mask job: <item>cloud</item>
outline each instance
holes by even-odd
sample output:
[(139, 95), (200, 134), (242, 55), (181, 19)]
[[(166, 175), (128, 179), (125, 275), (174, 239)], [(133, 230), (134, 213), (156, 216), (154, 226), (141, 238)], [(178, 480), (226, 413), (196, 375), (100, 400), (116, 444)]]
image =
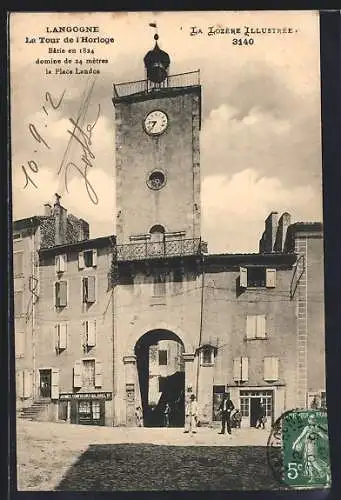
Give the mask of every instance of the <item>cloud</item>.
[[(321, 197), (320, 193), (315, 191), (312, 186), (297, 186), (291, 189), (284, 187), (279, 178), (260, 177), (254, 169), (246, 169), (231, 176), (211, 176), (204, 179), (202, 187), (203, 227), (203, 238), (208, 241), (209, 251), (213, 253), (229, 252), (233, 253), (244, 252), (258, 252), (258, 242), (264, 229), (264, 220), (271, 211), (283, 212), (287, 211), (292, 214), (294, 220), (322, 220)], [(219, 221), (219, 230), (217, 230), (217, 221)]]
[[(68, 192), (63, 192), (62, 203), (69, 212), (88, 221), (90, 225), (90, 231), (91, 237), (95, 237), (107, 234), (113, 234), (114, 230), (115, 210), (115, 188), (114, 177), (107, 175), (101, 168), (95, 168), (89, 171), (88, 178), (98, 197), (98, 204), (94, 205), (89, 198), (84, 181), (80, 176), (75, 176), (68, 184)], [(54, 193), (59, 191), (60, 178), (49, 170), (46, 169), (39, 172), (38, 190), (30, 185), (25, 189), (23, 189), (24, 182), (20, 171), (18, 169), (13, 177), (13, 220), (27, 217), (31, 215), (39, 215), (43, 214), (43, 204), (48, 202), (53, 203), (54, 199)]]

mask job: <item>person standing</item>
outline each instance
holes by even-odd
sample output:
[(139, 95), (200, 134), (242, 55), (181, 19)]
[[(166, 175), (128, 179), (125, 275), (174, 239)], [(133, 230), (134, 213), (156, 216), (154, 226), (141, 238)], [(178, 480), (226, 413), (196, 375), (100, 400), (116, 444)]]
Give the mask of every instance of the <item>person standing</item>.
[(260, 401), (258, 412), (258, 417), (256, 425), (257, 430), (258, 429), (260, 428), (265, 429), (266, 413), (265, 409), (265, 405), (261, 402)]
[(191, 432), (192, 434), (196, 433), (196, 429), (198, 416), (198, 407), (195, 395), (191, 394), (190, 398), (187, 400), (185, 408), (185, 428), (184, 432), (187, 433)]
[(230, 419), (231, 413), (234, 408), (234, 405), (229, 396), (229, 394), (225, 393), (224, 394), (223, 399), (219, 407), (219, 411), (221, 411), (222, 415), (222, 425), (221, 432), (218, 434), (225, 434), (225, 428), (226, 428), (229, 435), (231, 435), (231, 424)]
[(136, 425), (139, 427), (143, 427), (143, 415), (142, 408), (139, 406), (137, 406), (135, 412), (136, 421)]
[(169, 427), (170, 423), (170, 412), (171, 412), (169, 403), (167, 401), (164, 411), (164, 425), (165, 427)]

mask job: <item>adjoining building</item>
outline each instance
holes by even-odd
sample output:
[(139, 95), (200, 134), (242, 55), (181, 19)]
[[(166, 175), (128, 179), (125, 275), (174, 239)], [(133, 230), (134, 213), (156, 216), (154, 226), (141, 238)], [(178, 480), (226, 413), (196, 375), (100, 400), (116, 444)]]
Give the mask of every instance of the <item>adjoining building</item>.
[[(88, 424), (136, 426), (136, 407), (142, 407), (144, 426), (163, 426), (163, 415), (167, 402), (171, 408), (170, 424), (176, 426), (183, 426), (185, 398), (193, 393), (198, 397), (199, 418), (202, 425), (212, 425), (221, 418), (217, 410), (224, 392), (228, 391), (236, 407), (242, 411), (242, 426), (255, 426), (260, 401), (264, 403), (269, 426), (287, 409), (310, 406), (318, 397), (321, 404), (325, 404), (323, 273), (323, 232), (321, 223), (291, 223), (290, 215), (272, 212), (267, 219), (257, 254), (210, 254), (201, 236), (200, 162), (201, 90), (199, 71), (169, 76), (170, 57), (159, 47), (157, 37), (155, 46), (144, 58), (146, 78), (135, 82), (115, 84), (113, 101), (116, 121), (116, 235), (89, 240), (88, 226), (82, 221), (76, 223), (84, 229), (71, 239), (57, 231), (49, 244), (36, 244), (36, 278), (39, 285), (39, 296), (34, 309), (34, 335), (34, 359), (28, 356), (27, 365), (34, 375), (33, 401), (45, 408), (44, 418)], [(66, 212), (56, 200), (52, 227), (65, 228)], [(46, 219), (32, 218), (34, 226), (47, 231)]]

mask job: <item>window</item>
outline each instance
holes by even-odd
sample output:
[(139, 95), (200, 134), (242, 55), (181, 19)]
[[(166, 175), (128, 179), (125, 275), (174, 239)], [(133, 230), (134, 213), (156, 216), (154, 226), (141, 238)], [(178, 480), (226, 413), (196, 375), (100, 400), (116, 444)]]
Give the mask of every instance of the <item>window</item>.
[(14, 292), (14, 313), (16, 317), (21, 315), (24, 313), (23, 300), (23, 291), (18, 291)]
[(82, 280), (83, 300), (84, 303), (94, 303), (96, 299), (95, 278), (95, 276), (90, 276), (88, 277), (84, 277)]
[(166, 294), (166, 278), (164, 273), (159, 273), (155, 275), (154, 276), (154, 282), (153, 295), (157, 297), (165, 296)]
[(276, 269), (272, 269), (259, 266), (245, 268), (243, 267), (240, 268), (240, 287), (245, 288), (256, 288), (261, 287), (274, 288), (276, 285)]
[(147, 184), (150, 189), (157, 190), (161, 189), (165, 184), (166, 183), (166, 179), (164, 173), (160, 171), (156, 170), (149, 175), (147, 182)]
[(264, 360), (264, 380), (269, 382), (273, 381), (277, 381), (279, 377), (278, 373), (279, 371), (279, 361), (277, 357), (265, 357)]
[(200, 352), (201, 358), (201, 365), (212, 365), (214, 362), (214, 351), (212, 347), (213, 346), (206, 345), (201, 348), (201, 354)]
[(25, 331), (21, 330), (15, 329), (15, 353), (16, 357), (23, 357), (25, 352)]
[(66, 254), (60, 254), (62, 255), (57, 255), (55, 258), (55, 267), (56, 273), (61, 273), (66, 271), (66, 266), (67, 258)]
[(95, 360), (83, 360), (82, 381), (82, 387), (87, 388), (95, 388)]
[(83, 347), (85, 351), (87, 351), (96, 345), (96, 320), (86, 320), (88, 321), (84, 321), (83, 326), (84, 327), (83, 334)]
[(265, 315), (248, 315), (246, 319), (246, 339), (263, 339), (267, 338), (266, 327), (266, 319)]
[(55, 283), (55, 303), (56, 307), (65, 307), (67, 304), (67, 282), (65, 281), (59, 281)]
[(98, 250), (95, 249), (91, 250), (87, 250), (79, 252), (78, 259), (78, 265), (79, 269), (93, 267), (97, 266), (97, 251)]
[(248, 380), (248, 357), (238, 357), (233, 360), (233, 377), (234, 381), (239, 382), (243, 382)]
[(100, 420), (100, 402), (98, 401), (92, 401), (92, 418), (95, 420)]
[(93, 389), (102, 387), (103, 383), (103, 367), (102, 362), (98, 361), (94, 359), (87, 359), (81, 360), (75, 362), (74, 368), (73, 379), (73, 387), (78, 388)]
[(57, 353), (67, 348), (67, 324), (65, 323), (60, 323), (55, 325), (55, 346)]
[(16, 386), (16, 392), (18, 397), (23, 398), (29, 398), (32, 394), (32, 372), (28, 370), (17, 371)]
[(14, 252), (13, 257), (13, 273), (14, 277), (19, 276), (21, 276), (23, 273), (23, 252)]
[(249, 417), (250, 409), (250, 398), (248, 397), (241, 397), (240, 400), (240, 410), (243, 417)]
[(168, 360), (167, 357), (167, 350), (160, 350), (158, 351), (159, 361), (159, 365), (167, 365)]

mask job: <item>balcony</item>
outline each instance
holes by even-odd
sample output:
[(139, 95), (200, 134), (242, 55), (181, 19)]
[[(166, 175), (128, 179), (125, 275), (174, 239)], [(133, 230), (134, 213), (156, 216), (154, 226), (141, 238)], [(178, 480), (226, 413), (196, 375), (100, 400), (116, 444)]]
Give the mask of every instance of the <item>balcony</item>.
[(120, 98), (143, 93), (156, 92), (162, 89), (169, 88), (179, 88), (196, 86), (200, 85), (200, 69), (195, 71), (167, 76), (165, 81), (160, 84), (153, 83), (147, 79), (143, 80), (126, 82), (113, 85), (114, 94), (114, 98)]
[(207, 244), (199, 238), (193, 239), (180, 239), (161, 242), (149, 242), (151, 241), (136, 242), (117, 246), (117, 261), (129, 261), (160, 258), (179, 257), (194, 255), (200, 255), (207, 251)]

